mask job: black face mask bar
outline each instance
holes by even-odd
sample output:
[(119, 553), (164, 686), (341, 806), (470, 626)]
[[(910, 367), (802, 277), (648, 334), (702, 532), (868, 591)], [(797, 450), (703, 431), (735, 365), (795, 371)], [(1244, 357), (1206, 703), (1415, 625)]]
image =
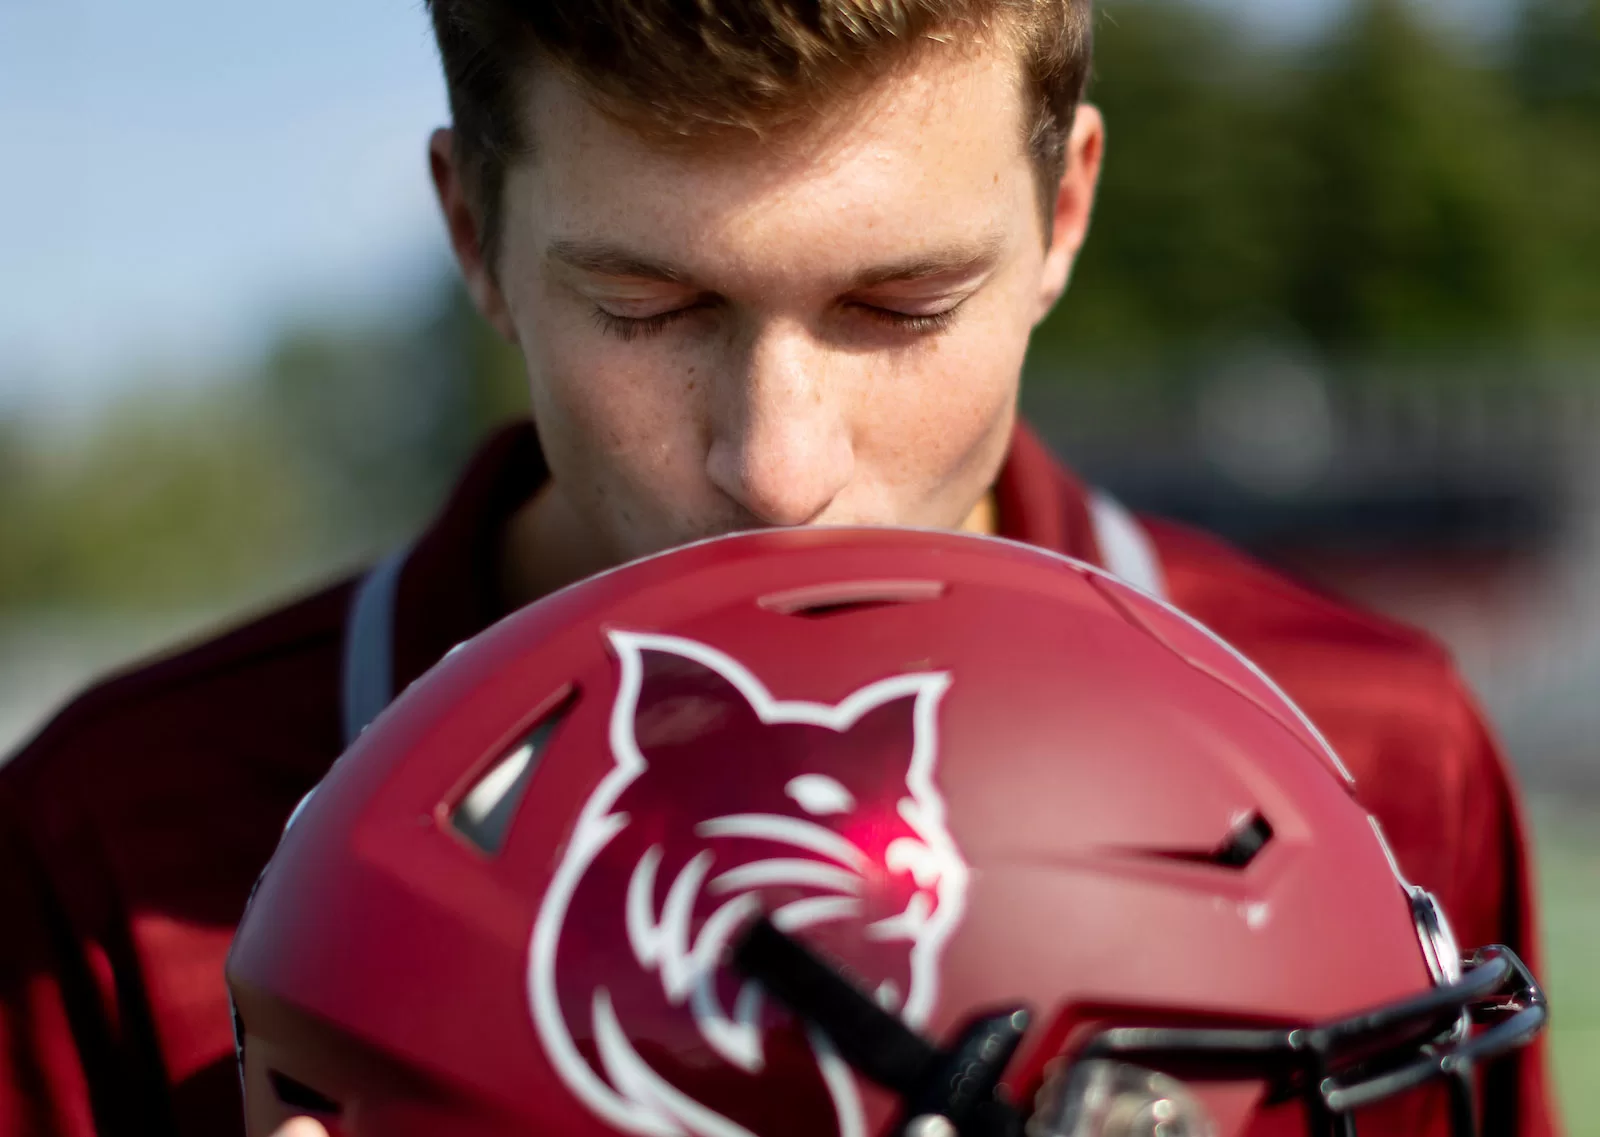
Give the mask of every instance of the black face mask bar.
[[(1474, 1071), (1482, 1064), (1528, 1044), (1544, 1029), (1548, 1016), (1547, 1000), (1533, 975), (1510, 948), (1491, 945), (1466, 960), (1461, 979), (1409, 999), (1326, 1024), (1297, 1028), (1109, 1026), (1094, 1034), (1075, 1060), (1105, 1059), (1139, 1064), (1190, 1080), (1264, 1081), (1272, 1102), (1303, 1101), (1313, 1137), (1356, 1137), (1355, 1112), (1432, 1082), (1448, 1087), (1452, 1137), (1479, 1137)], [(894, 1137), (1022, 1137), (1028, 1116), (1000, 1092), (1000, 1080), (1031, 1022), (1030, 1012), (1021, 1006), (976, 1017), (947, 1049), (935, 1047), (764, 917), (752, 923), (733, 950), (733, 965), (823, 1034), (859, 1074), (899, 1095), (904, 1107)]]

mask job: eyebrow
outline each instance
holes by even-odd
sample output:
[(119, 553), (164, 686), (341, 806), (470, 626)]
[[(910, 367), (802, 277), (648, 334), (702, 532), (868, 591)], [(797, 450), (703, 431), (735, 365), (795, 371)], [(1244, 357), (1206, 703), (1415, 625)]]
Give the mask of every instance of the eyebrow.
[(991, 267), (999, 258), (1003, 241), (999, 236), (990, 236), (973, 245), (949, 248), (867, 268), (857, 273), (851, 284), (852, 289), (945, 276), (968, 275)]
[[(1004, 241), (997, 235), (991, 235), (973, 244), (948, 248), (865, 268), (856, 273), (849, 284), (850, 290), (942, 276), (964, 275), (987, 269), (998, 259)], [(573, 268), (601, 275), (638, 278), (680, 284), (694, 283), (689, 272), (668, 262), (648, 257), (602, 241), (556, 240), (548, 246), (547, 257)]]
[(637, 277), (674, 283), (688, 283), (688, 274), (671, 264), (635, 254), (625, 249), (603, 242), (589, 241), (558, 240), (551, 243), (547, 251), (548, 257), (580, 270), (603, 275)]

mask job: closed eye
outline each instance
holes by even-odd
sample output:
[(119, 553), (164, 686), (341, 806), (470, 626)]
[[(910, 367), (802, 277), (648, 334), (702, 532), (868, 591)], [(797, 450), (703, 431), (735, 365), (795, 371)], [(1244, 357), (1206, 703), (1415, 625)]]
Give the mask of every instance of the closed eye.
[(785, 793), (804, 810), (814, 816), (836, 815), (852, 811), (857, 806), (853, 796), (840, 782), (829, 776), (818, 774), (808, 774), (795, 777), (786, 784)]
[(920, 334), (931, 333), (945, 330), (953, 323), (962, 305), (959, 303), (945, 310), (929, 313), (908, 313), (865, 303), (853, 302), (848, 307), (861, 313), (875, 322), (887, 325), (897, 329)]
[(706, 305), (698, 303), (643, 317), (630, 317), (618, 315), (598, 306), (594, 310), (594, 320), (601, 330), (626, 342), (642, 337), (647, 337), (657, 334), (674, 322), (700, 309)]
[[(698, 301), (685, 306), (646, 316), (633, 317), (620, 315), (598, 306), (593, 309), (593, 319), (602, 331), (625, 342), (656, 335), (684, 317), (712, 306), (709, 301)], [(845, 305), (850, 311), (858, 313), (875, 323), (915, 334), (927, 334), (945, 330), (952, 325), (965, 300), (941, 311), (926, 313), (910, 313), (857, 301)]]

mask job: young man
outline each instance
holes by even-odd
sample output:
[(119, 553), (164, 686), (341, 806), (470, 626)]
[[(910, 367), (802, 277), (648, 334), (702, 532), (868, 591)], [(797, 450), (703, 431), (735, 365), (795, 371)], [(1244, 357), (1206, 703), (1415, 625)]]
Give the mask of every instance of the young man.
[[(1353, 771), (1361, 801), (1381, 819), (1406, 874), (1440, 896), (1465, 943), (1505, 942), (1534, 955), (1527, 867), (1510, 775), (1444, 654), (1421, 636), (1310, 593), (1195, 532), (1132, 518), (1079, 485), (1014, 418), (1018, 380), (1029, 333), (1062, 294), (1088, 225), (1105, 134), (1097, 111), (1079, 101), (1089, 64), (1087, 0), (546, 0), (432, 0), (456, 125), (431, 140), (432, 171), (461, 270), (482, 313), (526, 355), (535, 423), (500, 434), (476, 459), (444, 512), (405, 556), (191, 651), (101, 686), (76, 701), (0, 774), (0, 1131), (8, 1133), (237, 1132), (241, 1113), (221, 961), (246, 898), (292, 807), (385, 698), (503, 613), (597, 569), (709, 534), (761, 525), (902, 524), (996, 532), (1104, 565), (1178, 604), (1252, 656), (1311, 715)], [(1489, 1073), (1485, 1116), (1492, 1133), (1553, 1131), (1538, 1052)]]

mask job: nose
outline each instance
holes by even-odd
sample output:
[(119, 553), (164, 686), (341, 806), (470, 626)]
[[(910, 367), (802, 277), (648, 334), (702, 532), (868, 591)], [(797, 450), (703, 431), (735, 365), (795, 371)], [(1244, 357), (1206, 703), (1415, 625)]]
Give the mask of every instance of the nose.
[(767, 327), (752, 337), (729, 372), (720, 392), (706, 472), (715, 485), (763, 523), (779, 526), (802, 525), (820, 518), (854, 475), (854, 458), (847, 411), (846, 375), (824, 346), (817, 344), (803, 327)]

